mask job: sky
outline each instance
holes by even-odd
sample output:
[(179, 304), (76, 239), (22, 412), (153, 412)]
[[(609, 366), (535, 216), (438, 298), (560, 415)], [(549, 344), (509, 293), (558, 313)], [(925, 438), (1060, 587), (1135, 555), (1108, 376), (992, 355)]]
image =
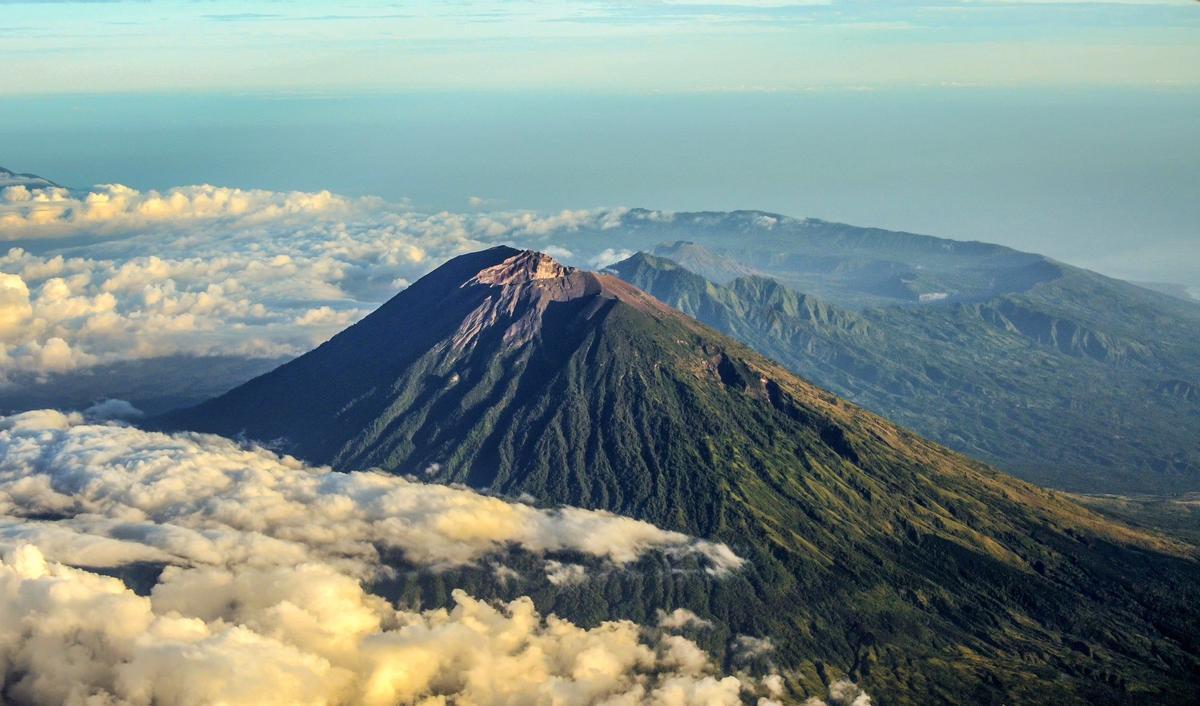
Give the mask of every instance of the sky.
[(0, 60), (6, 68), (0, 93), (122, 92), (163, 90), (312, 91), (474, 90), (659, 91), (730, 91), (913, 85), (1194, 85), (1198, 83), (1200, 10), (1194, 0), (1121, 0), (1110, 2), (1026, 0), (757, 0), (559, 1), (531, 0), (375, 3), (254, 0), (45, 2), (0, 0)]
[(493, 208), (554, 210), (626, 206), (681, 210), (749, 208), (1012, 245), (1127, 278), (1200, 285), (1199, 184), (1200, 3), (1193, 0), (1053, 1), (1042, 0), (832, 0), (407, 2), (144, 1), (0, 2), (0, 166), (38, 173), (73, 187), (115, 182), (146, 190), (204, 183), (230, 187), (333, 192), (351, 197), (376, 195), (431, 212)]

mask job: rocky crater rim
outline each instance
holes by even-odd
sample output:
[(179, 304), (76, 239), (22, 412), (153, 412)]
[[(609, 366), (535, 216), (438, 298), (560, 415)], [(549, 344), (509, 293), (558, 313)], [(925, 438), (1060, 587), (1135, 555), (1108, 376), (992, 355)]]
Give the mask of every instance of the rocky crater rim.
[(543, 280), (559, 279), (575, 271), (575, 268), (564, 266), (545, 253), (526, 250), (509, 257), (497, 264), (480, 270), (469, 282), (493, 286), (505, 286), (518, 285)]

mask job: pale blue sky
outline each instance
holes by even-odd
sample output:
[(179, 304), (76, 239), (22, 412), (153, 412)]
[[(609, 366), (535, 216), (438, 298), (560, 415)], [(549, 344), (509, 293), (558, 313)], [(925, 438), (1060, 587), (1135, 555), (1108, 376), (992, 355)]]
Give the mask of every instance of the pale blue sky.
[(893, 87), (899, 85), (1195, 85), (1200, 83), (1200, 3), (1190, 0), (1126, 0), (1114, 2), (1023, 0), (784, 0), (534, 1), (528, 0), (370, 3), (255, 0), (49, 2), (0, 0), (0, 94), (185, 90), (298, 91), (483, 90), (708, 91), (793, 90), (817, 87)]

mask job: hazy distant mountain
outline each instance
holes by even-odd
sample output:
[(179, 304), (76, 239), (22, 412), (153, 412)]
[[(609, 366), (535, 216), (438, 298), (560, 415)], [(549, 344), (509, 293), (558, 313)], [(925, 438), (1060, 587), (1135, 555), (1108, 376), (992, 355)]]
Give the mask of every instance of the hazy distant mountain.
[[(803, 381), (766, 358), (678, 313), (615, 277), (566, 268), (541, 254), (497, 248), (452, 259), (319, 348), (212, 401), (153, 423), (261, 440), (301, 457), (347, 469), (373, 465), (510, 494), (625, 513), (683, 531), (727, 542), (748, 563), (727, 579), (666, 572), (616, 573), (558, 592), (569, 599), (554, 609), (581, 620), (652, 616), (657, 608), (688, 607), (715, 624), (706, 646), (721, 652), (738, 633), (770, 639), (746, 644), (785, 673), (789, 704), (819, 690), (832, 674), (850, 674), (883, 703), (1186, 703), (1200, 687), (1200, 567), (1193, 548), (1130, 530), (1085, 510), (1063, 496), (1028, 485), (932, 444)], [(503, 590), (494, 582), (472, 586), (472, 591)]]
[(1157, 282), (1140, 282), (1133, 282), (1138, 286), (1144, 288), (1183, 300), (1200, 304), (1200, 287), (1194, 287), (1175, 283)]
[(664, 214), (635, 208), (602, 229), (555, 233), (555, 243), (575, 251), (600, 246), (614, 250), (650, 251), (662, 243), (680, 241), (704, 247), (707, 255), (691, 254), (696, 259), (724, 258), (724, 268), (745, 268), (846, 308), (886, 304), (917, 305), (930, 302), (979, 302), (1001, 294), (1021, 292), (1060, 275), (1058, 266), (1044, 257), (989, 243), (956, 241), (924, 235), (853, 226), (814, 219), (797, 219), (777, 214), (754, 211), (680, 213)]
[(725, 283), (742, 277), (755, 276), (766, 276), (763, 272), (742, 264), (731, 258), (717, 255), (702, 246), (686, 241), (677, 241), (669, 244), (661, 244), (655, 247), (654, 254), (669, 259), (690, 271), (700, 275), (709, 280), (718, 283)]
[(1200, 489), (1200, 313), (1200, 308), (1086, 271), (1055, 263), (1059, 275), (1022, 291), (977, 302), (918, 307), (894, 306), (849, 310), (795, 291), (768, 277), (741, 277), (720, 286), (663, 258), (640, 253), (609, 269), (665, 302), (776, 359), (813, 382), (953, 448), (994, 463), (1031, 481), (1088, 492), (1156, 492)]
[(58, 185), (51, 181), (42, 177), (33, 174), (23, 173), (15, 173), (0, 166), (0, 188), (4, 188), (10, 186), (24, 186), (32, 188), (56, 187)]

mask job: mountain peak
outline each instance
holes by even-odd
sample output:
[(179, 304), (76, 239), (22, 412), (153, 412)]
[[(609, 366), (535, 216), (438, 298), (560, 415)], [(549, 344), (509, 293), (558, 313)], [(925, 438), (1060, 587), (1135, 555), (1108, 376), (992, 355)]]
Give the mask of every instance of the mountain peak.
[(499, 263), (480, 270), (469, 282), (494, 286), (507, 286), (523, 284), (539, 280), (559, 279), (575, 272), (575, 268), (564, 266), (545, 253), (529, 250), (519, 251)]
[[(270, 443), (284, 452), (341, 470), (374, 468), (516, 496), (619, 513), (736, 547), (747, 564), (719, 583), (697, 574), (660, 575), (648, 564), (630, 578), (591, 576), (549, 609), (580, 619), (641, 616), (680, 606), (714, 621), (714, 648), (739, 634), (778, 639), (772, 658), (808, 690), (823, 688), (826, 663), (907, 704), (943, 702), (953, 692), (972, 702), (1126, 703), (1131, 693), (1156, 703), (1191, 703), (1200, 649), (1191, 637), (1200, 623), (1200, 569), (1185, 546), (1104, 520), (1061, 496), (1018, 482), (912, 435), (829, 394), (614, 277), (565, 268), (542, 254), (496, 248), (459, 256), (420, 279), (373, 313), (302, 357), (202, 405), (147, 422), (151, 427), (195, 430)], [(1179, 615), (1168, 624), (1155, 622), (1156, 615)], [(1115, 675), (1097, 687), (1096, 673)], [(985, 655), (964, 663), (962, 654)]]

